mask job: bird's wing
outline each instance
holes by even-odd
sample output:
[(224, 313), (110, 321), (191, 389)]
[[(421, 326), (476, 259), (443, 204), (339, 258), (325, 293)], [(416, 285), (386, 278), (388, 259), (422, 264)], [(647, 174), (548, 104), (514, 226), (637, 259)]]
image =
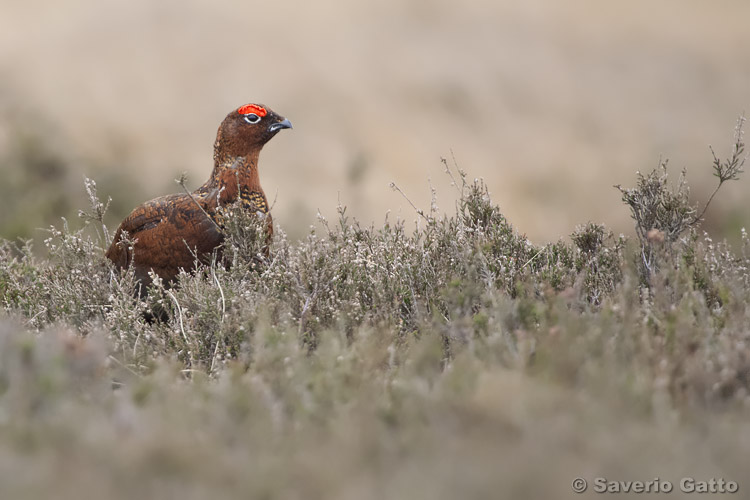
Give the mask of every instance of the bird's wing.
[[(126, 267), (134, 262), (137, 274), (145, 274), (152, 269), (165, 279), (174, 278), (180, 268), (189, 269), (194, 265), (196, 251), (198, 255), (210, 254), (223, 240), (223, 236), (219, 228), (194, 198), (184, 194), (177, 194), (154, 199), (138, 207), (122, 222), (106, 255), (111, 260), (120, 267)], [(122, 239), (123, 232), (127, 232), (128, 238), (132, 244), (132, 251)]]

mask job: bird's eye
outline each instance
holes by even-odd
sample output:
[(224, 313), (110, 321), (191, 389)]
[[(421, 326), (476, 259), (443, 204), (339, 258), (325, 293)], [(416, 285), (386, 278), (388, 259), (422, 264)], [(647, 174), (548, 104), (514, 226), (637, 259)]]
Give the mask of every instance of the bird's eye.
[(261, 119), (258, 115), (253, 113), (248, 113), (250, 114), (244, 115), (244, 120), (249, 123), (252, 124), (257, 124)]

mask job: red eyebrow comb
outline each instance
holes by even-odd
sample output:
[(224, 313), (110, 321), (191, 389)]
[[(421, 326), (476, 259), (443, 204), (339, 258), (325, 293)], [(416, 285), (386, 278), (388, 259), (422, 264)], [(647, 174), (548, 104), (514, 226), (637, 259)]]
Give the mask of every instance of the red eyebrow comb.
[(267, 115), (267, 110), (260, 106), (253, 104), (247, 104), (237, 109), (237, 113), (244, 115), (250, 114), (252, 113), (258, 115), (259, 117), (263, 117)]

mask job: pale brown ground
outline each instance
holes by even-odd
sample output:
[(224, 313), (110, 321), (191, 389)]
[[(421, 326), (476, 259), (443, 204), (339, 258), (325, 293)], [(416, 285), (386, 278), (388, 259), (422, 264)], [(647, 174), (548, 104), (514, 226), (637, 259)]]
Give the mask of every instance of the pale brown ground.
[[(743, 0), (708, 1), (494, 0), (451, 1), (345, 0), (238, 2), (73, 0), (66, 2), (5, 0), (0, 6), (0, 91), (4, 99), (36, 111), (51, 122), (76, 155), (104, 165), (116, 161), (134, 167), (131, 175), (143, 177), (147, 197), (180, 190), (170, 182), (186, 169), (193, 188), (209, 177), (215, 128), (230, 109), (248, 101), (264, 102), (293, 121), (295, 129), (272, 140), (261, 157), (261, 180), (274, 205), (274, 219), (294, 236), (314, 222), (316, 211), (334, 217), (337, 198), (360, 220), (381, 222), (386, 211), (411, 221), (417, 216), (389, 183), (396, 182), (418, 206), (429, 208), (428, 177), (438, 190), (441, 209), (451, 210), (455, 196), (438, 158), (453, 154), (471, 177), (485, 177), (496, 202), (519, 230), (539, 243), (569, 234), (576, 224), (595, 219), (621, 231), (630, 231), (629, 216), (612, 184), (633, 184), (635, 171), (655, 167), (661, 154), (670, 158), (675, 170), (687, 166), (697, 199), (705, 199), (711, 186), (709, 143), (726, 155), (737, 115), (750, 107), (750, 3)], [(740, 221), (748, 219), (746, 179), (726, 189), (710, 220), (720, 229), (733, 209)]]

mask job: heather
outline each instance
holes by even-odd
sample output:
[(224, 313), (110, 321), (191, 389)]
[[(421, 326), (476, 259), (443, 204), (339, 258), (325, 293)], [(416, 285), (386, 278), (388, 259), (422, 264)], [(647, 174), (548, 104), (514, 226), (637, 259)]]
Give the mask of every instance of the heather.
[[(85, 183), (90, 202), (77, 219), (50, 226), (40, 249), (19, 241), (3, 241), (0, 250), (0, 497), (14, 498), (79, 498), (82, 491), (94, 498), (562, 498), (574, 496), (569, 485), (574, 477), (679, 481), (684, 476), (742, 481), (750, 438), (750, 348), (748, 342), (750, 239), (743, 229), (738, 246), (712, 240), (700, 228), (711, 202), (692, 199), (686, 174), (674, 176), (666, 164), (636, 177), (633, 187), (619, 187), (624, 209), (633, 216), (634, 236), (616, 235), (597, 222), (582, 223), (568, 239), (544, 245), (533, 244), (507, 220), (481, 180), (473, 180), (450, 160), (442, 163), (455, 189), (455, 208), (415, 208), (413, 221), (386, 218), (379, 225), (362, 225), (340, 205), (333, 220), (322, 217), (303, 239), (292, 241), (278, 228), (270, 253), (264, 252), (263, 222), (239, 210), (227, 210), (225, 260), (181, 275), (175, 287), (157, 281), (140, 300), (132, 272), (118, 273), (102, 255), (113, 233), (104, 221), (109, 202), (93, 180)], [(740, 120), (729, 154), (712, 156), (717, 190), (738, 189), (745, 160)]]

